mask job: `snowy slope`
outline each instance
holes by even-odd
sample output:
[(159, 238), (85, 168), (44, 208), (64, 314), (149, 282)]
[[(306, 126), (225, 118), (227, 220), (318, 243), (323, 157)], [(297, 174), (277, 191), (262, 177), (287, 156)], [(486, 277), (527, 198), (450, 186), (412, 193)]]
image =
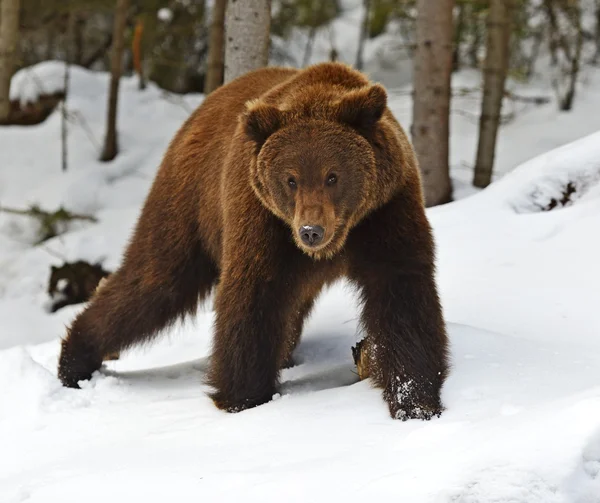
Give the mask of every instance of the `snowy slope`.
[[(35, 201), (51, 209), (62, 203), (74, 211), (96, 213), (100, 223), (81, 225), (35, 249), (31, 224), (22, 217), (0, 215), (0, 348), (0, 442), (0, 503), (172, 501), (379, 501), (487, 503), (600, 503), (600, 315), (598, 311), (600, 276), (600, 132), (524, 163), (484, 192), (429, 212), (438, 244), (440, 289), (451, 336), (453, 368), (442, 395), (448, 409), (439, 420), (401, 422), (390, 420), (379, 392), (356, 380), (349, 347), (355, 342), (358, 311), (352, 292), (341, 283), (323, 294), (296, 355), (300, 365), (283, 372), (280, 399), (234, 416), (215, 410), (202, 383), (210, 347), (212, 316), (210, 303), (199, 311), (197, 318), (173, 330), (152, 347), (132, 351), (100, 373), (81, 390), (64, 390), (55, 377), (60, 335), (79, 307), (66, 308), (51, 316), (43, 311), (48, 265), (71, 259), (105, 260), (105, 267), (115, 267), (167, 142), (201, 97), (187, 97), (183, 103), (165, 100), (154, 87), (140, 94), (133, 80), (124, 79), (120, 116), (122, 154), (110, 166), (96, 163), (97, 151), (81, 126), (70, 135), (70, 172), (60, 173), (58, 114), (36, 128), (0, 128), (0, 205), (22, 206)], [(553, 121), (537, 122), (534, 130), (519, 118), (502, 130), (500, 156), (513, 144), (525, 145), (526, 126), (533, 155), (541, 145), (563, 139), (561, 120), (584, 123), (591, 133), (594, 121), (584, 109), (562, 119), (546, 108)], [(71, 108), (84, 118), (94, 137), (101, 140), (107, 77), (75, 70)], [(577, 184), (573, 205), (545, 213), (537, 209), (560, 197), (568, 181)], [(473, 138), (455, 127), (453, 141), (467, 156)], [(398, 95), (390, 101), (401, 121), (409, 99)], [(60, 73), (59, 64), (36, 70)], [(589, 91), (590, 103), (600, 99)]]

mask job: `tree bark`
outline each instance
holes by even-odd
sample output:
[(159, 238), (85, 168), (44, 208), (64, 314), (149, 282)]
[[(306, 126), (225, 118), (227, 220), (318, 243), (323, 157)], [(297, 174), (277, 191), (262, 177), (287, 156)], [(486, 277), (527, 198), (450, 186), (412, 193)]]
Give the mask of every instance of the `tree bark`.
[(594, 10), (595, 24), (594, 38), (595, 44), (595, 51), (594, 55), (592, 59), (592, 64), (598, 65), (600, 61), (600, 0), (596, 0), (595, 3), (595, 12)]
[(19, 24), (20, 0), (0, 0), (0, 123), (8, 122), (10, 113), (10, 83), (15, 70), (17, 46), (19, 34)]
[(306, 67), (309, 63), (312, 52), (312, 48), (316, 34), (317, 28), (312, 25), (309, 29), (308, 37), (302, 62), (302, 67)]
[(363, 21), (361, 25), (360, 33), (355, 66), (357, 70), (362, 70), (364, 65), (363, 56), (364, 50), (364, 46), (368, 36), (369, 27), (370, 7), (370, 0), (363, 0), (363, 3), (365, 11)]
[(583, 45), (583, 30), (580, 22), (577, 26), (577, 31), (575, 43), (574, 55), (571, 61), (569, 75), (569, 81), (567, 90), (560, 100), (559, 107), (560, 111), (569, 111), (572, 109), (576, 88), (576, 84), (580, 69), (580, 62)]
[(68, 16), (68, 21), (67, 34), (65, 42), (65, 68), (63, 78), (64, 97), (62, 101), (61, 118), (61, 148), (62, 154), (61, 158), (62, 164), (62, 171), (66, 172), (68, 168), (68, 113), (67, 104), (70, 86), (70, 66), (74, 59), (73, 52), (77, 53), (77, 47), (73, 45), (74, 40), (77, 36), (76, 31), (76, 26), (78, 22), (78, 17), (77, 12), (71, 11)]
[(85, 23), (84, 17), (76, 11), (74, 11), (68, 15), (70, 16), (74, 16), (73, 25), (70, 29), (73, 35), (68, 36), (73, 46), (74, 53), (73, 54), (70, 61), (75, 64), (80, 65), (83, 60), (85, 39), (84, 35)]
[[(580, 69), (580, 62), (584, 35), (581, 17), (582, 13), (580, 0), (544, 0), (544, 6), (548, 17), (550, 34), (549, 46), (552, 64), (557, 67), (556, 75), (553, 79), (553, 85), (557, 94), (560, 111), (571, 111), (575, 95), (576, 84)], [(568, 82), (564, 90), (561, 76), (567, 78)], [(563, 17), (566, 23), (559, 23), (559, 16)]]
[(575, 95), (577, 79), (580, 71), (580, 63), (583, 47), (584, 33), (581, 16), (582, 15), (580, 2), (578, 1), (568, 5), (566, 13), (570, 20), (573, 32), (573, 48), (569, 71), (569, 81), (567, 89), (559, 105), (561, 111), (571, 111)]
[(466, 9), (466, 25), (470, 27), (469, 31), (471, 35), (467, 50), (467, 55), (470, 68), (479, 68), (479, 50), (482, 42), (481, 35), (479, 13), (476, 11), (474, 3), (469, 4), (465, 4), (463, 8)]
[(421, 168), (426, 204), (432, 206), (451, 201), (452, 191), (449, 170), (449, 123), (453, 38), (453, 0), (417, 0), (416, 43), (414, 66), (413, 123), (411, 129), (413, 142)]
[(487, 30), (486, 57), (484, 67), (483, 97), (479, 125), (479, 136), (473, 182), (474, 186), (483, 188), (491, 184), (494, 163), (496, 143), (506, 79), (509, 65), (512, 0), (491, 0), (487, 20)]
[(224, 71), (224, 49), (225, 13), (227, 5), (227, 0), (216, 0), (212, 12), (212, 17), (210, 29), (208, 53), (207, 70), (204, 92), (206, 95), (218, 88), (223, 83)]
[(268, 62), (269, 39), (271, 14), (271, 0), (229, 0), (226, 13), (225, 74), (225, 82), (228, 82), (250, 71), (266, 66)]
[(454, 30), (454, 42), (452, 62), (452, 71), (454, 72), (460, 70), (461, 64), (461, 57), (460, 53), (462, 38), (463, 40), (463, 33), (465, 26), (465, 7), (463, 3), (457, 6), (458, 11)]
[(140, 15), (136, 21), (132, 43), (132, 48), (133, 64), (135, 71), (138, 75), (138, 86), (139, 90), (144, 90), (146, 87), (146, 81), (144, 72), (143, 57), (143, 47), (144, 25), (143, 19)]
[(117, 125), (118, 97), (125, 38), (125, 27), (127, 18), (128, 0), (117, 0), (113, 30), (113, 44), (111, 58), (111, 79), (108, 99), (107, 122), (107, 127), (105, 141), (103, 150), (100, 160), (104, 162), (110, 161), (114, 159), (118, 152)]

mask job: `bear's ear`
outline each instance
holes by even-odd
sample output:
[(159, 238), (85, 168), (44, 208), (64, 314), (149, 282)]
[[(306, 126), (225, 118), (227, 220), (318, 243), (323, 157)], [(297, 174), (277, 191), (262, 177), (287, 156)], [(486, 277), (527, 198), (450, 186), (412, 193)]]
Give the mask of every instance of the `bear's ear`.
[(338, 106), (338, 119), (342, 122), (352, 127), (362, 131), (368, 131), (372, 129), (381, 118), (387, 106), (387, 94), (383, 86), (375, 84), (368, 87), (353, 91), (339, 101)]
[(244, 123), (246, 135), (257, 144), (257, 150), (259, 150), (268, 138), (279, 129), (283, 126), (284, 118), (284, 113), (274, 106), (256, 101), (251, 101), (246, 106), (246, 111), (242, 119)]

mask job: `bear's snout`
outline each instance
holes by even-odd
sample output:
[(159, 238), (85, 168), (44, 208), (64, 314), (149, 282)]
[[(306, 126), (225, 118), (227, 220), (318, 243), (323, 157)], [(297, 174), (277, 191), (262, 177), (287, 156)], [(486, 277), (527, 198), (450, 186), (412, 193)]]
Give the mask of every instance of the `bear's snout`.
[(324, 228), (319, 225), (302, 225), (298, 231), (301, 239), (302, 243), (310, 247), (318, 246), (322, 242), (325, 232)]

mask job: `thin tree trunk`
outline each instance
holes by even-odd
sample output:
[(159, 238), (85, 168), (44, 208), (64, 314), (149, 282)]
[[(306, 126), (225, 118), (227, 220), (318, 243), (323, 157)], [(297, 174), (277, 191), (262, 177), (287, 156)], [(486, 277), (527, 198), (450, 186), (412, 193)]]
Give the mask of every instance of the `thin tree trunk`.
[[(70, 12), (69, 15), (67, 33), (65, 47), (65, 51), (66, 57), (63, 83), (64, 95), (62, 103), (61, 126), (62, 165), (62, 171), (66, 172), (68, 168), (68, 115), (67, 102), (69, 93), (70, 75), (70, 66), (73, 59), (73, 39), (78, 35), (74, 32), (77, 28), (76, 25), (78, 21), (76, 12)], [(78, 52), (76, 46), (74, 51)]]
[(364, 46), (368, 36), (369, 21), (370, 13), (370, 0), (363, 0), (363, 3), (365, 11), (363, 21), (361, 27), (359, 36), (359, 40), (356, 59), (355, 66), (357, 70), (362, 70), (364, 66), (363, 56), (364, 50)]
[(85, 20), (79, 13), (73, 13), (69, 16), (75, 16), (75, 20), (73, 22), (73, 28), (71, 28), (73, 35), (68, 38), (72, 41), (70, 42), (74, 47), (74, 53), (72, 56), (71, 61), (79, 66), (83, 60), (84, 50), (84, 36)]
[(204, 89), (204, 94), (209, 94), (217, 88), (223, 83), (224, 69), (224, 48), (225, 42), (224, 38), (225, 24), (225, 13), (227, 5), (227, 0), (216, 0), (212, 12), (212, 18), (210, 28), (206, 79)]
[(226, 13), (225, 75), (225, 82), (228, 82), (250, 71), (266, 66), (268, 62), (269, 39), (271, 15), (271, 0), (229, 0)]
[(306, 67), (309, 63), (312, 52), (312, 48), (316, 34), (316, 27), (311, 26), (309, 30), (308, 38), (307, 43), (304, 54), (302, 63), (302, 67)]
[(118, 97), (125, 37), (125, 28), (127, 16), (128, 4), (128, 0), (117, 0), (114, 22), (113, 33), (113, 44), (111, 58), (111, 79), (108, 99), (107, 120), (107, 127), (104, 148), (100, 160), (105, 162), (113, 160), (116, 156), (118, 152), (117, 125)]
[(461, 59), (460, 54), (461, 44), (463, 37), (463, 33), (465, 25), (465, 7), (463, 3), (457, 6), (458, 11), (454, 31), (454, 42), (452, 62), (452, 71), (454, 72), (459, 70), (461, 66)]
[(52, 60), (54, 55), (55, 30), (54, 23), (49, 23), (46, 29), (46, 43), (45, 60)]
[(414, 62), (413, 123), (411, 128), (413, 143), (419, 160), (423, 181), (426, 204), (432, 206), (445, 203), (451, 200), (452, 192), (449, 170), (449, 118), (451, 85), (453, 23), (452, 13), (454, 4), (454, 0), (417, 0), (416, 47)]
[(332, 27), (330, 25), (329, 28), (330, 49), (329, 54), (329, 61), (333, 62), (337, 61), (338, 57), (338, 52), (336, 48), (335, 47), (335, 33)]
[(551, 66), (558, 66), (558, 52), (559, 42), (558, 42), (560, 35), (554, 7), (553, 0), (544, 0), (544, 6), (548, 17), (549, 25), (548, 23), (549, 35), (549, 48), (551, 59)]
[(143, 60), (143, 39), (144, 25), (142, 17), (138, 17), (135, 27), (132, 42), (132, 54), (133, 64), (135, 71), (138, 75), (138, 88), (143, 91), (146, 87), (146, 81), (144, 73)]
[(570, 63), (569, 82), (567, 90), (561, 101), (560, 106), (560, 111), (569, 111), (572, 109), (576, 88), (576, 84), (580, 69), (580, 63), (583, 45), (583, 41), (584, 37), (581, 16), (581, 10), (579, 2), (569, 7), (568, 15), (570, 19), (573, 28), (575, 40), (572, 42), (575, 46)]
[[(584, 35), (581, 17), (582, 13), (580, 1), (576, 0), (566, 3), (558, 2), (554, 0), (545, 0), (544, 5), (548, 17), (550, 34), (550, 49), (553, 65), (558, 67), (556, 76), (553, 80), (553, 85), (557, 94), (560, 111), (569, 111), (572, 107), (576, 89), (576, 84), (580, 69), (580, 64)], [(559, 15), (565, 16), (567, 20), (565, 32), (561, 31), (561, 25), (558, 20)], [(562, 89), (561, 75), (566, 75), (568, 80), (566, 90)], [(561, 60), (567, 62), (567, 67), (559, 65)], [(559, 49), (563, 57), (559, 59)]]
[(484, 68), (483, 98), (479, 126), (479, 137), (474, 174), (473, 185), (477, 187), (485, 187), (491, 183), (495, 155), (495, 151), (506, 78), (508, 72), (512, 5), (512, 0), (491, 0), (487, 20), (487, 39), (486, 56)]
[[(475, 10), (475, 6), (471, 3), (468, 7), (468, 18), (466, 24), (471, 26), (472, 33), (472, 37), (467, 51), (470, 65), (473, 68), (479, 68), (479, 51), (482, 41), (479, 19), (479, 15)], [(466, 4), (464, 8), (467, 8)]]
[(19, 24), (20, 0), (0, 0), (0, 123), (8, 122), (10, 113), (10, 83), (15, 70), (17, 45), (19, 34)]
[(595, 30), (594, 34), (595, 44), (595, 52), (592, 60), (592, 64), (598, 65), (600, 61), (600, 0), (595, 0), (595, 14), (594, 12), (595, 19)]
[(538, 30), (538, 32), (533, 34), (533, 40), (530, 57), (526, 60), (526, 69), (525, 74), (527, 79), (529, 79), (533, 76), (535, 69), (535, 65), (537, 61), (540, 51), (541, 46), (544, 38), (544, 30)]

